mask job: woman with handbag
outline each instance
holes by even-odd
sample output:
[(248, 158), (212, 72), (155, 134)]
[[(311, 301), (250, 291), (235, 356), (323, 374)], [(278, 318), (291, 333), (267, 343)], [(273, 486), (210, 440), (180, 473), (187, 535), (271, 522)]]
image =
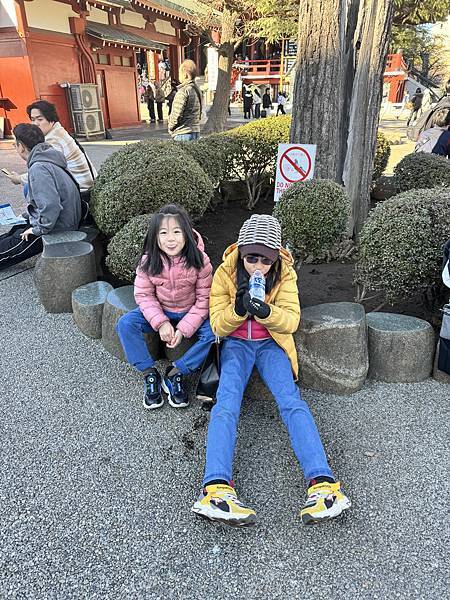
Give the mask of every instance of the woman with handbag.
[[(307, 405), (301, 398), (296, 382), (298, 371), (297, 359), (293, 335), (299, 324), (300, 310), (295, 271), (290, 253), (281, 246), (281, 230), (279, 222), (270, 215), (252, 215), (241, 228), (237, 244), (232, 245), (224, 252), (224, 260), (214, 275), (210, 298), (210, 321), (214, 334), (225, 338), (221, 343), (220, 367), (221, 371), (216, 403), (212, 410), (207, 439), (206, 464), (202, 490), (192, 509), (197, 514), (208, 519), (235, 526), (253, 525), (257, 514), (238, 500), (232, 481), (232, 467), (240, 409), (244, 391), (255, 365), (274, 397), (290, 436), (292, 447), (303, 470), (308, 486), (308, 498), (301, 512), (301, 519), (304, 524), (317, 523), (336, 517), (350, 506), (350, 501), (342, 492), (329, 467), (317, 428)], [(264, 301), (251, 295), (250, 278), (258, 269), (265, 280), (265, 294)]]

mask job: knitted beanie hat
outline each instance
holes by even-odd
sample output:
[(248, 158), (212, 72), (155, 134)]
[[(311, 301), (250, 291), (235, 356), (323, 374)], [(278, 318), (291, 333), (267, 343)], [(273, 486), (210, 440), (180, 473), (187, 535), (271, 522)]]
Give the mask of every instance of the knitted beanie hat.
[(281, 227), (277, 219), (270, 215), (263, 215), (253, 214), (249, 219), (245, 221), (240, 230), (238, 240), (238, 247), (257, 244), (266, 246), (277, 251), (281, 248)]

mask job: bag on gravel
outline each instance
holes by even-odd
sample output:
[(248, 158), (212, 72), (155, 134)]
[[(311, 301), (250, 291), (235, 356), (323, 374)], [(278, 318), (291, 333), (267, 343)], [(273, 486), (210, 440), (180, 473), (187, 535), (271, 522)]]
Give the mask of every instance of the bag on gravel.
[(440, 333), (438, 363), (438, 369), (450, 375), (450, 303), (443, 306), (443, 318)]
[(200, 376), (195, 394), (198, 399), (206, 403), (214, 404), (219, 383), (220, 373), (220, 351), (219, 342), (217, 339), (211, 346), (201, 368)]

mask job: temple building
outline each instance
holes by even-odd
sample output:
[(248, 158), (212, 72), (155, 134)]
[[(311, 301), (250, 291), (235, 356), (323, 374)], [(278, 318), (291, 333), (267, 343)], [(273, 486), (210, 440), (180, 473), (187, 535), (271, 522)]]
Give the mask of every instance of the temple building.
[[(188, 27), (195, 14), (197, 0), (0, 0), (0, 98), (10, 110), (0, 109), (0, 115), (6, 117), (6, 134), (18, 123), (28, 121), (26, 106), (36, 99), (46, 99), (56, 105), (62, 125), (73, 132), (74, 118), (73, 111), (77, 109), (83, 119), (85, 110), (92, 117), (88, 124), (95, 126), (96, 114), (106, 128), (127, 127), (140, 124), (140, 85), (151, 80), (159, 81), (163, 78), (176, 78), (180, 62), (187, 56), (195, 58), (200, 68), (204, 70), (206, 53), (199, 37), (188, 34)], [(71, 85), (77, 93), (70, 96)]]

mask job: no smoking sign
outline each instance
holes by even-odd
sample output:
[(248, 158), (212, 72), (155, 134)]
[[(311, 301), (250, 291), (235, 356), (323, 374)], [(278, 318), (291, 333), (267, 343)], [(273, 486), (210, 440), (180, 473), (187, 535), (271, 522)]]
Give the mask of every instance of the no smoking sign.
[(316, 145), (304, 144), (280, 144), (278, 148), (277, 165), (274, 200), (278, 201), (282, 193), (294, 183), (312, 178), (314, 172), (316, 153)]

